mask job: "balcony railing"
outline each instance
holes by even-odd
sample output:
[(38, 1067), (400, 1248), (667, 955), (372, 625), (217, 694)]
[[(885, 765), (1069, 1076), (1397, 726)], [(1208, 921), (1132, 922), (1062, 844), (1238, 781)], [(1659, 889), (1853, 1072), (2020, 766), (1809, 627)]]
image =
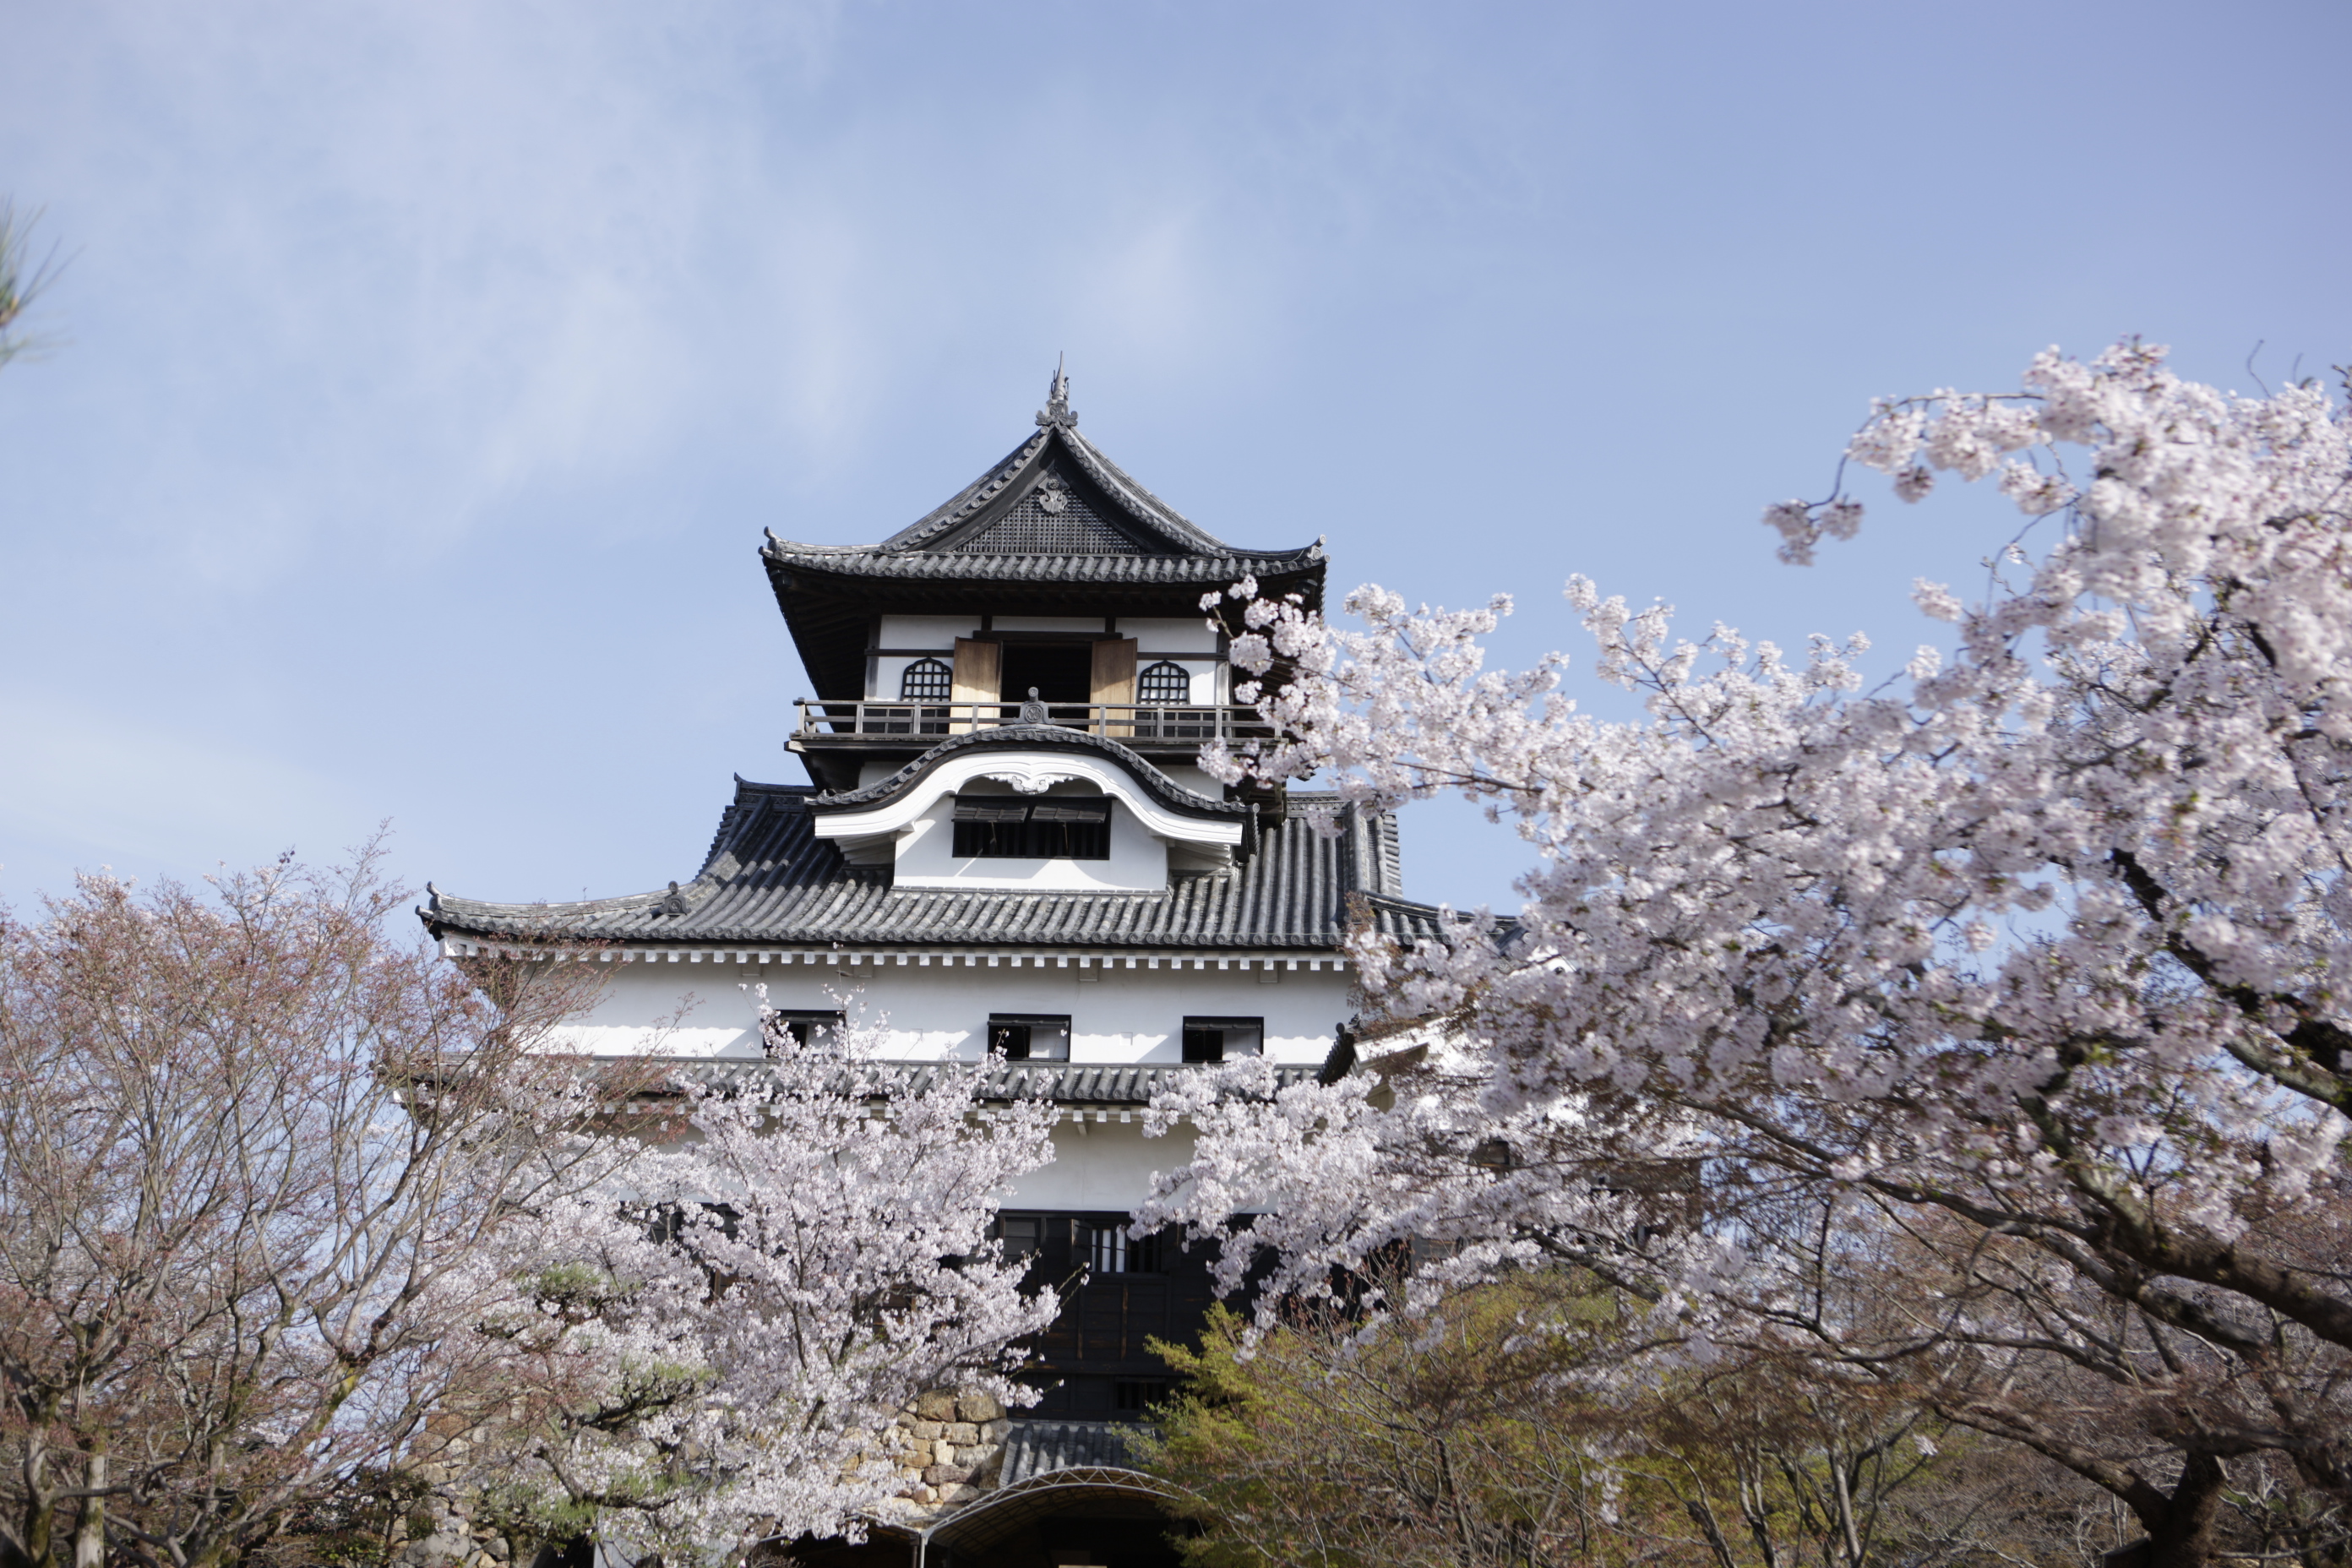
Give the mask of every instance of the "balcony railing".
[[(1130, 744), (1199, 744), (1212, 740), (1238, 741), (1272, 738), (1273, 731), (1253, 708), (1233, 706), (1160, 705), (1054, 702), (1044, 704), (1045, 721)], [(946, 737), (1024, 722), (1022, 702), (931, 702), (800, 700), (798, 737)]]

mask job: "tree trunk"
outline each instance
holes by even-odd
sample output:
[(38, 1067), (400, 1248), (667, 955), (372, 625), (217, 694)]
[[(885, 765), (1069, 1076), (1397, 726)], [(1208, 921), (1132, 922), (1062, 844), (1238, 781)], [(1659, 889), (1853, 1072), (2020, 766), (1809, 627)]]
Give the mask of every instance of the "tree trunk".
[(2219, 1513), (2227, 1475), (2219, 1458), (2193, 1451), (2187, 1456), (2181, 1476), (2160, 1519), (2142, 1519), (2148, 1531), (2147, 1568), (2209, 1568), (2214, 1554), (2214, 1525)]
[(47, 1459), (46, 1447), (28, 1434), (23, 1464), (25, 1498), (22, 1531), (6, 1553), (13, 1568), (20, 1555), (24, 1568), (48, 1568), (57, 1519), (54, 1489), (47, 1482)]
[(79, 1515), (73, 1541), (73, 1568), (105, 1568), (105, 1516), (106, 1500), (102, 1490), (108, 1483), (109, 1460), (102, 1446), (89, 1452), (85, 1462), (85, 1486), (89, 1491), (81, 1500)]

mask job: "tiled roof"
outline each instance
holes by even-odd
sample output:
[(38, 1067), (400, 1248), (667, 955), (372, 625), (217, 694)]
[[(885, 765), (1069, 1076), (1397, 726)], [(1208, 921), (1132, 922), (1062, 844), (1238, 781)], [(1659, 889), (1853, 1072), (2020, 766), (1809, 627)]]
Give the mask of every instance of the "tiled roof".
[(1255, 550), (1231, 545), (1201, 529), (1136, 481), (1071, 426), (1056, 423), (1041, 428), (950, 500), (876, 546), (825, 546), (782, 540), (771, 531), (763, 552), (772, 566), (838, 575), (967, 581), (1228, 584), (1245, 574), (1278, 576), (1311, 571), (1319, 578), (1324, 557), (1320, 542), (1293, 550)]
[(1255, 577), (1263, 590), (1319, 609), (1328, 563), (1321, 542), (1289, 550), (1233, 545), (1206, 532), (1135, 480), (1075, 429), (1076, 416), (1059, 400), (1042, 415), (1040, 428), (942, 505), (878, 543), (844, 546), (786, 540), (769, 530), (761, 554), (773, 593), (818, 696), (838, 700), (863, 694), (876, 614), (1163, 617), (1198, 616), (1202, 595)]
[(1270, 579), (1321, 566), (1322, 555), (1318, 545), (1283, 552), (1237, 553), (1223, 548), (1216, 554), (1072, 553), (992, 554), (963, 552), (895, 551), (871, 547), (827, 547), (782, 540), (771, 535), (762, 553), (772, 565), (840, 576), (971, 582), (1190, 584), (1223, 588), (1249, 574)]
[(846, 866), (835, 845), (812, 834), (813, 788), (739, 781), (698, 875), (676, 890), (569, 903), (499, 903), (438, 893), (420, 913), (430, 928), (486, 935), (688, 944), (760, 943), (844, 947), (964, 946), (1147, 950), (1334, 951), (1356, 917), (1402, 940), (1436, 934), (1437, 910), (1400, 897), (1394, 819), (1358, 815), (1330, 796), (1293, 793), (1291, 806), (1336, 811), (1337, 833), (1324, 837), (1297, 814), (1260, 832), (1255, 853), (1229, 869), (1178, 875), (1167, 890), (1055, 893), (894, 887), (887, 868)]
[(1096, 1421), (1060, 1421), (1015, 1419), (1005, 1443), (1001, 1485), (1009, 1487), (1035, 1475), (1074, 1468), (1134, 1468), (1136, 1464), (1119, 1424)]
[(1043, 470), (1070, 468), (1092, 481), (1130, 523), (1138, 526), (1163, 552), (1202, 554), (1227, 553), (1231, 548), (1196, 526), (1128, 475), (1071, 425), (1045, 425), (954, 497), (885, 542), (884, 548), (901, 551), (935, 548), (1009, 491), (1020, 491)]

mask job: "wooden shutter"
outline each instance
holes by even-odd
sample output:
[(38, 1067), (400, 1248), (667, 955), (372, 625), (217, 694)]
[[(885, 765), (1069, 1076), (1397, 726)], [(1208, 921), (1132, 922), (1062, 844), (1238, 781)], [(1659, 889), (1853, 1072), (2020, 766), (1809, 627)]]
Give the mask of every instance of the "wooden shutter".
[[(993, 641), (958, 638), (954, 645), (952, 701), (956, 704), (993, 704), (1001, 700), (1002, 645)], [(951, 727), (951, 732), (963, 733), (977, 727), (966, 710)], [(992, 721), (993, 711), (985, 716)]]
[[(1136, 639), (1105, 639), (1093, 642), (1089, 700), (1095, 703), (1129, 707), (1135, 703), (1139, 644)], [(1115, 737), (1128, 737), (1133, 732), (1131, 715), (1122, 713), (1105, 716), (1099, 733)]]

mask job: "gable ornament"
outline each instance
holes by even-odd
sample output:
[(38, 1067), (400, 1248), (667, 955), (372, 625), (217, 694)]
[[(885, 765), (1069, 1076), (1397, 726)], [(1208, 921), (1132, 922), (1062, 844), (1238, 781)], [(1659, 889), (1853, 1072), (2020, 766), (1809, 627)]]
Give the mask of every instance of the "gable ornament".
[(982, 775), (989, 780), (1008, 784), (1016, 795), (1038, 795), (1045, 794), (1053, 784), (1076, 776), (1071, 774), (1038, 774), (1006, 773), (997, 773)]
[(1036, 423), (1042, 428), (1056, 426), (1073, 430), (1078, 423), (1076, 412), (1069, 405), (1068, 381), (1063, 366), (1063, 356), (1057, 355), (1057, 368), (1049, 388), (1049, 399), (1046, 408), (1036, 415)]

